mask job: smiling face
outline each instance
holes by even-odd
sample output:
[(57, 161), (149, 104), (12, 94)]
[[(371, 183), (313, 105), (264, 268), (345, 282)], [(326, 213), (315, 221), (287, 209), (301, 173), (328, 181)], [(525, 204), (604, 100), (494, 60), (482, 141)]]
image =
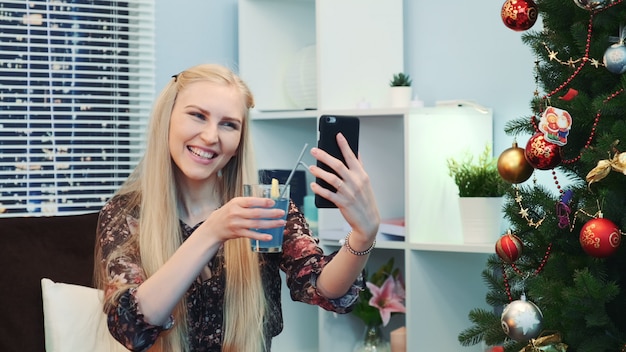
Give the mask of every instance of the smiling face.
[(244, 120), (244, 98), (234, 86), (222, 85), (205, 81), (197, 81), (189, 84), (179, 92), (172, 110), (169, 129), (169, 149), (171, 157), (178, 169), (179, 176), (185, 177), (187, 182), (194, 183), (214, 179), (218, 173), (236, 153), (241, 139)]

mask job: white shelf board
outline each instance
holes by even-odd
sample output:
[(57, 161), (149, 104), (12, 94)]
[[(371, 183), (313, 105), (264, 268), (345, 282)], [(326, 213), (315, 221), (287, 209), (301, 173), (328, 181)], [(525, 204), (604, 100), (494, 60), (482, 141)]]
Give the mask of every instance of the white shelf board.
[(393, 118), (401, 118), (408, 114), (409, 110), (408, 108), (377, 108), (375, 109), (344, 109), (326, 110), (322, 111), (318, 110), (302, 110), (296, 109), (292, 110), (288, 109), (282, 110), (259, 110), (255, 109), (250, 112), (250, 118), (254, 120), (265, 120), (288, 119), (297, 119), (316, 118), (323, 114), (330, 115), (346, 115), (357, 116), (361, 118), (374, 118), (378, 117)]
[(495, 253), (495, 243), (484, 243), (479, 244), (469, 243), (453, 244), (431, 243), (412, 243), (408, 245), (411, 250), (430, 251), (450, 252), (469, 253), (477, 253), (488, 254)]
[[(403, 241), (377, 241), (375, 248), (382, 249), (407, 249), (407, 244)], [(328, 247), (337, 247), (341, 246), (338, 240), (320, 238), (320, 245)]]
[(356, 108), (354, 109), (334, 109), (324, 110), (324, 114), (331, 115), (351, 115), (360, 117), (364, 118), (375, 117), (380, 117), (391, 118), (396, 117), (401, 118), (409, 113), (409, 108), (372, 108), (362, 109)]
[[(446, 252), (491, 254), (495, 252), (495, 243), (467, 243), (457, 244), (435, 243), (407, 243), (403, 241), (377, 241), (376, 248), (383, 249), (409, 249), (419, 251), (433, 251)], [(320, 244), (329, 247), (339, 247), (340, 245), (339, 241), (334, 239), (320, 238)]]
[(268, 111), (258, 110), (254, 110), (250, 112), (250, 118), (253, 120), (267, 120), (290, 119), (299, 119), (316, 118), (320, 113), (316, 110), (276, 110)]

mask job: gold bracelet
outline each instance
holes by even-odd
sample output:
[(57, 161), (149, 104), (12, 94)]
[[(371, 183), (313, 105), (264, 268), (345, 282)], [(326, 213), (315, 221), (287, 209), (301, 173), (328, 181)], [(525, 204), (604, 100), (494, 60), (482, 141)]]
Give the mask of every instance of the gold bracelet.
[(352, 248), (349, 243), (349, 238), (352, 233), (350, 230), (344, 239), (344, 243), (343, 244), (347, 251), (352, 254), (358, 256), (363, 256), (369, 254), (374, 248), (376, 243), (376, 239), (369, 248), (363, 251), (357, 251)]

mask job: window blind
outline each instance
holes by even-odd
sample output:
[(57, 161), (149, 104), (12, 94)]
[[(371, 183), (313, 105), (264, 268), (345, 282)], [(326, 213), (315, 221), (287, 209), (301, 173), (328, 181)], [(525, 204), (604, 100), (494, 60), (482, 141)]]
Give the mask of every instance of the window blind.
[(144, 148), (143, 140), (154, 93), (154, 6), (152, 0), (110, 1), (88, 0), (3, 0), (0, 4), (0, 217), (75, 214), (99, 210), (130, 173), (140, 159)]

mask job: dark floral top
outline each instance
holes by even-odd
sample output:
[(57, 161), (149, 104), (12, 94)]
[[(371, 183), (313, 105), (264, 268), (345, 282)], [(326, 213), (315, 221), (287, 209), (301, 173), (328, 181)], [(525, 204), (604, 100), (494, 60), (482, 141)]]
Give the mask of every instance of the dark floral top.
[[(292, 300), (317, 305), (327, 310), (339, 313), (346, 313), (351, 311), (364, 285), (362, 274), (344, 296), (337, 299), (326, 299), (317, 292), (315, 284), (322, 269), (336, 254), (324, 255), (318, 244), (318, 240), (310, 235), (310, 231), (303, 215), (292, 201), (288, 213), (282, 254), (260, 254), (260, 260), (262, 280), (268, 299), (265, 328), (268, 343), (267, 350), (271, 348), (271, 338), (279, 334), (283, 328), (280, 269), (286, 273), (286, 283), (290, 290)], [(127, 253), (108, 263), (101, 263), (106, 267), (110, 279), (105, 290), (107, 295), (111, 295), (121, 287), (131, 287), (122, 294), (114, 306), (107, 312), (109, 329), (112, 335), (127, 348), (132, 351), (144, 351), (154, 344), (159, 334), (168, 327), (155, 326), (145, 322), (142, 315), (138, 310), (133, 290), (145, 280), (145, 274), (140, 266), (139, 255), (136, 246), (131, 246)], [(191, 351), (221, 351), (224, 287), (225, 276), (223, 262), (223, 247), (208, 264), (213, 276), (204, 282), (199, 278), (191, 284), (186, 294), (188, 310), (189, 342)], [(125, 197), (114, 197), (101, 209), (98, 227), (98, 245), (105, 259), (112, 250), (117, 248), (139, 229), (136, 214), (121, 214), (125, 201)], [(181, 221), (181, 225), (186, 240), (200, 224), (191, 227)], [(126, 221), (115, 221), (120, 216), (124, 216)]]

